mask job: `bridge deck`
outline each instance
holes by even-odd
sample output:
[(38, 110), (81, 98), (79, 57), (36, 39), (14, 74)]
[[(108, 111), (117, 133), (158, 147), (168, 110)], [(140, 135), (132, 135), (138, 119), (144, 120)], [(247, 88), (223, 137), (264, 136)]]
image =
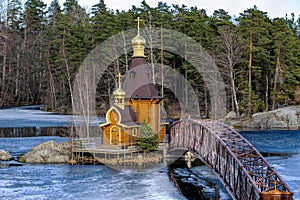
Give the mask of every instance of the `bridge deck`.
[(287, 185), (275, 170), (255, 148), (242, 136), (232, 128), (216, 121), (201, 121), (190, 119), (175, 122), (170, 128), (170, 151), (178, 149), (185, 149), (191, 151), (201, 159), (205, 163), (217, 174), (231, 194), (234, 199), (258, 199), (265, 198), (263, 194), (272, 190), (281, 191), (281, 199), (292, 199), (292, 193)]

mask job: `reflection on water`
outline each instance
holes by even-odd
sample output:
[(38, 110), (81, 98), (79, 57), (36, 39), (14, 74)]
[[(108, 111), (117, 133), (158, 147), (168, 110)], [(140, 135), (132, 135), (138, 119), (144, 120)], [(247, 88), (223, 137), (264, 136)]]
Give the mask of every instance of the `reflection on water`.
[(184, 160), (177, 159), (174, 163), (170, 164), (169, 169), (169, 173), (170, 179), (174, 184), (187, 199), (199, 199), (220, 200), (218, 199), (227, 200), (233, 200), (229, 194), (226, 190), (222, 183), (215, 175), (212, 170), (207, 167), (199, 160), (196, 160), (191, 164), (195, 167), (188, 169)]
[[(73, 115), (65, 115), (48, 112), (39, 109), (42, 107), (37, 105), (35, 106), (31, 106), (13, 107), (4, 109), (0, 109), (0, 137), (21, 137), (44, 136), (68, 136), (70, 132), (70, 128), (73, 123)], [(98, 117), (91, 117), (90, 121), (90, 125), (96, 129), (98, 124), (104, 120), (104, 118)], [(81, 123), (80, 118), (76, 118), (76, 124)]]
[(64, 137), (69, 136), (70, 130), (70, 128), (68, 127), (18, 127), (16, 128), (0, 128), (0, 137), (4, 138), (15, 137), (27, 137), (46, 136), (59, 136)]

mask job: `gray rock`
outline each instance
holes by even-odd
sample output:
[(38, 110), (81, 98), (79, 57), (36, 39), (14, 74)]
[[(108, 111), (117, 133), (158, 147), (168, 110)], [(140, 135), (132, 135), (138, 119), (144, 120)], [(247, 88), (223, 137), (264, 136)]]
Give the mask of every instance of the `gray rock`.
[(236, 112), (232, 111), (230, 111), (225, 117), (225, 119), (233, 119), (237, 117), (237, 116)]
[(57, 143), (54, 141), (47, 141), (37, 146), (32, 148), (29, 152), (22, 156), (19, 160), (19, 162), (34, 163), (66, 163), (69, 161), (70, 155), (71, 147), (70, 143), (66, 142), (62, 143)]
[(0, 161), (8, 161), (13, 159), (13, 158), (10, 154), (9, 152), (2, 150), (0, 150)]
[(252, 118), (249, 123), (246, 124), (246, 127), (249, 128), (270, 129), (300, 129), (300, 106), (288, 106), (290, 107), (286, 107), (267, 112), (257, 113), (252, 116)]

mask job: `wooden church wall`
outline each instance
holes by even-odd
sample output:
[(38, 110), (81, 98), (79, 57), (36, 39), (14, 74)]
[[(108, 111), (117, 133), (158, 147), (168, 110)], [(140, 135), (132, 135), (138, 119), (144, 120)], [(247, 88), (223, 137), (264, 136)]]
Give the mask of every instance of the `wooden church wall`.
[(129, 101), (129, 105), (133, 107), (137, 114), (137, 121), (141, 123), (141, 122), (145, 121), (146, 123), (150, 124), (152, 128), (156, 131), (158, 131), (160, 126), (160, 113), (159, 111), (160, 107), (159, 100), (155, 100), (151, 99), (147, 100), (141, 99), (132, 99)]
[[(136, 137), (131, 135), (133, 129), (131, 128), (127, 128), (121, 127), (114, 123), (111, 124), (106, 126), (105, 125), (103, 134), (104, 136), (104, 143), (107, 144), (111, 144), (111, 137), (112, 135), (113, 143), (114, 145), (118, 145), (122, 146), (125, 142), (125, 145), (135, 145)], [(117, 138), (114, 135), (114, 133), (111, 135), (111, 129), (114, 127), (118, 127), (120, 131), (119, 132)]]

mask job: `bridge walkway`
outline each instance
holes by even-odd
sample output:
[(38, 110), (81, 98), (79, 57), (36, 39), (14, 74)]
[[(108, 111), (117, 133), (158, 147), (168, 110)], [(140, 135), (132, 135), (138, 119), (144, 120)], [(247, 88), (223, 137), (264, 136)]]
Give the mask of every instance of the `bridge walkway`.
[(189, 151), (193, 153), (203, 162), (213, 170), (223, 183), (234, 199), (256, 200), (259, 199), (277, 199), (292, 199), (293, 194), (288, 186), (275, 170), (255, 148), (241, 135), (231, 127), (216, 121), (203, 120), (201, 121), (193, 119), (186, 119), (184, 120), (178, 121), (170, 126), (170, 137), (169, 152), (181, 149), (185, 151)]

